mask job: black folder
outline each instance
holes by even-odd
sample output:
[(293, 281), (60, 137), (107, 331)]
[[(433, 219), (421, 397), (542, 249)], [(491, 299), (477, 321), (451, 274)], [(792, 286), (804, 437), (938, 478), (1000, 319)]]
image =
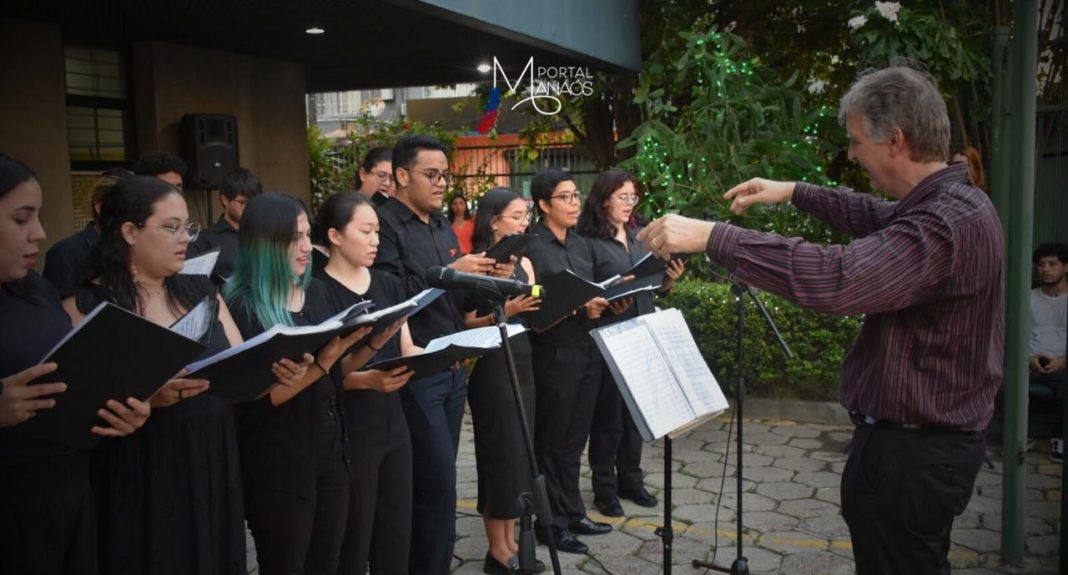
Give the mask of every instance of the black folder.
[(532, 329), (538, 332), (544, 331), (569, 316), (578, 308), (594, 297), (602, 294), (605, 290), (601, 286), (583, 279), (570, 270), (562, 270), (542, 282), (542, 287), (541, 303), (538, 310), (530, 312), (526, 315), (527, 320)]
[(538, 238), (538, 234), (510, 234), (500, 238), (502, 239), (485, 251), (485, 257), (490, 257), (496, 259), (498, 263), (507, 263), (513, 255), (521, 259), (530, 243), (534, 240)]
[[(426, 349), (423, 353), (384, 360), (368, 365), (363, 369), (391, 370), (404, 365), (414, 372), (413, 378), (418, 378), (445, 370), (459, 361), (480, 356), (500, 348), (499, 328), (495, 326), (466, 330), (438, 338), (428, 343)], [(508, 325), (509, 338), (525, 331), (520, 325)]]
[(19, 434), (85, 449), (93, 446), (100, 439), (89, 431), (93, 425), (108, 425), (96, 415), (109, 399), (114, 399), (124, 403), (130, 396), (144, 401), (205, 349), (203, 345), (113, 304), (104, 302), (99, 305), (43, 358), (41, 363), (56, 362), (58, 369), (37, 379), (33, 383), (65, 382), (68, 387), (65, 392), (55, 395), (55, 408), (38, 411), (34, 417), (13, 428)]
[(654, 291), (660, 288), (663, 283), (666, 273), (662, 271), (658, 274), (653, 274), (642, 277), (638, 277), (632, 280), (614, 285), (606, 290), (600, 295), (610, 302), (637, 294), (646, 291)]

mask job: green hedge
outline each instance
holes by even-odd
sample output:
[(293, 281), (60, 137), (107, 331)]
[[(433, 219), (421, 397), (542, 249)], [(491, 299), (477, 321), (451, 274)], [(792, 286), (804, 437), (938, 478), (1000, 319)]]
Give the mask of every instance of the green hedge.
[[(788, 359), (750, 298), (746, 297), (745, 356), (747, 368), (747, 394), (756, 397), (829, 401), (837, 398), (839, 369), (860, 328), (861, 316), (835, 317), (803, 309), (783, 299), (764, 292), (758, 293), (796, 356), (793, 360)], [(665, 309), (673, 307), (682, 311), (701, 351), (725, 392), (732, 392), (736, 381), (736, 310), (729, 284), (685, 277), (678, 282), (670, 295), (657, 301), (657, 305)]]

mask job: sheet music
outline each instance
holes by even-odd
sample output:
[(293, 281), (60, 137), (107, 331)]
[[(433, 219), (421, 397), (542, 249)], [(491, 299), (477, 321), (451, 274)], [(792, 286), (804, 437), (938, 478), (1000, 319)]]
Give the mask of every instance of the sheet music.
[(200, 341), (212, 326), (217, 315), (217, 301), (216, 297), (208, 296), (184, 316), (170, 326), (170, 330), (195, 341)]
[(656, 336), (655, 341), (663, 354), (696, 415), (721, 412), (728, 408), (728, 403), (718, 383), (705, 362), (680, 311), (675, 308), (657, 313), (640, 316), (641, 321), (647, 325)]
[[(682, 390), (676, 385), (672, 370), (658, 348), (648, 328), (643, 324), (633, 323), (618, 331), (609, 330), (602, 331), (602, 343), (609, 351), (615, 367), (619, 372), (616, 377), (622, 376), (631, 395), (652, 435), (648, 440), (660, 437), (692, 420), (696, 416)], [(622, 328), (625, 324), (616, 324)]]
[[(484, 327), (466, 330), (432, 340), (424, 349), (424, 353), (431, 353), (452, 345), (471, 348), (492, 349), (501, 346), (500, 332), (497, 326)], [(509, 324), (507, 328), (508, 337), (510, 338), (527, 330), (523, 325)]]
[(180, 273), (186, 275), (197, 275), (210, 276), (218, 260), (220, 254), (220, 250), (216, 249), (190, 259), (186, 260)]

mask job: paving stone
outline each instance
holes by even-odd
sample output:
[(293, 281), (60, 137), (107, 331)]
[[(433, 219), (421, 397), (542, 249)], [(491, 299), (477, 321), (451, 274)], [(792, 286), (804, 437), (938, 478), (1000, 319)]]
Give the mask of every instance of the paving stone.
[[(715, 494), (702, 490), (690, 488), (691, 489), (672, 489), (672, 501), (673, 507), (677, 507), (683, 505), (710, 503), (714, 503), (717, 498)], [(628, 502), (623, 500), (625, 504)]]
[(793, 480), (796, 483), (800, 483), (814, 487), (820, 488), (833, 487), (839, 486), (841, 482), (841, 475), (825, 471), (818, 471), (816, 472), (802, 472), (797, 474)]
[(987, 554), (981, 554), (967, 548), (952, 544), (948, 555), (951, 566), (960, 568), (977, 567), (982, 566), (984, 558)]
[(794, 517), (802, 518), (817, 517), (831, 515), (837, 516), (839, 513), (839, 509), (838, 505), (816, 499), (800, 499), (782, 502), (777, 509), (777, 511)]
[(951, 535), (952, 541), (959, 545), (978, 552), (991, 552), (1000, 549), (1001, 540), (1000, 533), (987, 529), (954, 529)]
[(830, 432), (825, 435), (829, 440), (845, 444), (851, 442), (853, 434), (852, 431), (842, 431), (838, 432)]
[(789, 441), (788, 445), (808, 450), (823, 448), (824, 444), (823, 442), (815, 439), (801, 438), (794, 438)]
[(816, 490), (815, 497), (817, 499), (840, 505), (841, 501), (841, 495), (840, 488), (836, 487), (831, 487), (827, 488), (820, 488)]
[(847, 454), (837, 450), (833, 451), (819, 450), (821, 451), (814, 451), (809, 454), (809, 457), (822, 461), (834, 463), (837, 462), (845, 462), (847, 459)]
[(773, 426), (768, 424), (752, 422), (746, 418), (744, 421), (744, 432), (747, 438), (754, 434), (765, 433), (769, 432)]
[[(736, 479), (733, 477), (715, 477), (700, 480), (696, 486), (697, 488), (714, 494), (725, 493), (734, 493), (736, 490)], [(750, 493), (754, 491), (757, 484), (749, 479), (743, 478), (742, 485), (743, 493)]]
[(613, 529), (613, 531), (602, 535), (590, 536), (579, 536), (581, 540), (589, 546), (591, 555), (629, 555), (635, 553), (640, 548), (643, 543), (641, 539), (628, 532)]
[(762, 445), (757, 448), (756, 452), (776, 458), (789, 457), (801, 457), (805, 455), (805, 450), (787, 445)]
[(761, 535), (758, 541), (759, 547), (769, 549), (782, 554), (805, 553), (816, 551), (826, 551), (829, 547), (829, 541), (815, 537), (813, 535), (797, 531), (767, 532)]
[(760, 531), (761, 533), (771, 531), (785, 531), (794, 529), (800, 522), (798, 518), (776, 512), (762, 512), (745, 510), (743, 517), (743, 525), (744, 529)]
[(769, 467), (765, 466), (757, 467), (747, 467), (744, 470), (744, 477), (758, 483), (779, 482), (784, 482), (789, 481), (793, 477), (795, 472), (777, 467)]
[(1000, 500), (985, 496), (973, 496), (969, 502), (967, 509), (976, 512), (986, 514), (997, 514), (1001, 513), (1002, 507)]
[[(768, 497), (755, 493), (743, 493), (743, 513), (762, 511), (770, 511), (774, 510), (778, 502)], [(735, 493), (732, 491), (722, 496), (722, 505), (726, 508), (733, 510), (737, 508), (736, 503), (737, 498)]]
[[(676, 472), (672, 474), (672, 482), (673, 488), (683, 488), (696, 486), (700, 478)], [(647, 488), (654, 487), (658, 489), (662, 489), (664, 484), (664, 474), (657, 472), (651, 472), (645, 474), (645, 483)]]
[(814, 471), (823, 470), (829, 463), (803, 456), (801, 457), (782, 457), (774, 459), (772, 466), (795, 471)]
[(759, 446), (774, 445), (784, 445), (792, 438), (780, 434), (772, 433), (751, 433), (746, 431), (745, 442), (751, 444)]
[(795, 438), (801, 438), (814, 439), (819, 437), (823, 432), (823, 430), (809, 425), (789, 425), (785, 426), (777, 426), (771, 430), (774, 433), (780, 433)]
[(745, 453), (743, 463), (746, 469), (753, 467), (770, 466), (776, 459), (776, 458), (758, 453)]
[[(594, 555), (598, 561), (587, 561), (581, 566), (585, 573), (610, 575), (655, 575), (660, 574), (663, 566), (659, 563), (654, 563), (642, 557), (627, 555), (607, 554), (603, 555)], [(547, 569), (547, 573), (551, 573), (551, 569)]]
[(971, 529), (982, 528), (984, 516), (974, 511), (966, 510), (962, 514), (954, 519), (953, 525), (953, 529)]
[(729, 435), (727, 431), (716, 429), (700, 429), (690, 433), (688, 438), (706, 443), (724, 443), (728, 441)]
[(1062, 481), (1060, 477), (1055, 477), (1039, 474), (1031, 474), (1025, 479), (1028, 487), (1042, 490), (1053, 489), (1059, 489)]
[(1062, 473), (1063, 465), (1058, 463), (1049, 463), (1045, 464), (1041, 464), (1037, 466), (1036, 472), (1040, 474), (1059, 478), (1062, 477)]
[[(750, 572), (762, 574), (767, 573), (780, 573), (783, 557), (779, 554), (760, 547), (750, 545), (743, 547), (743, 555), (746, 559)], [(716, 553), (715, 564), (727, 568), (732, 565), (737, 555), (737, 549), (732, 540), (729, 545), (721, 545)], [(693, 573), (692, 570), (685, 573)]]
[(831, 472), (841, 475), (843, 473), (846, 462), (843, 461), (830, 463), (828, 465)]
[(784, 557), (781, 567), (781, 573), (788, 573), (792, 575), (853, 575), (855, 568), (853, 561), (844, 557), (823, 553), (798, 553)]
[(808, 532), (821, 537), (830, 538), (847, 538), (849, 534), (848, 527), (838, 511), (814, 517), (805, 518), (800, 524), (799, 531)]
[(1025, 540), (1027, 552), (1040, 556), (1049, 556), (1057, 554), (1059, 547), (1059, 536), (1052, 535), (1044, 536), (1030, 537)]
[(765, 483), (758, 485), (756, 491), (760, 494), (776, 500), (781, 501), (811, 497), (815, 490), (811, 487), (803, 484), (787, 483)]
[[(713, 504), (699, 504), (697, 505), (689, 505), (675, 509), (673, 512), (674, 517), (693, 523), (705, 522), (712, 523), (716, 518), (717, 506)], [(732, 509), (724, 506), (720, 506), (719, 519), (722, 523), (728, 516), (728, 521), (732, 521), (734, 516)]]

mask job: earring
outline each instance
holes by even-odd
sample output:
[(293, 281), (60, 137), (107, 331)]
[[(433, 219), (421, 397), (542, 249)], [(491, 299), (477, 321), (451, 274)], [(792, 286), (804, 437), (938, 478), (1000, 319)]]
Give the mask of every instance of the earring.
[(132, 276), (135, 280), (138, 274), (138, 270), (136, 264), (130, 262), (129, 267), (129, 272), (131, 276)]

